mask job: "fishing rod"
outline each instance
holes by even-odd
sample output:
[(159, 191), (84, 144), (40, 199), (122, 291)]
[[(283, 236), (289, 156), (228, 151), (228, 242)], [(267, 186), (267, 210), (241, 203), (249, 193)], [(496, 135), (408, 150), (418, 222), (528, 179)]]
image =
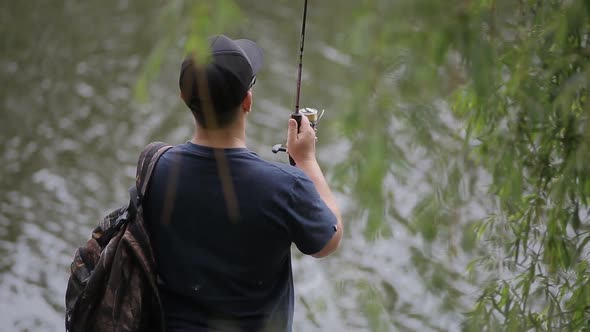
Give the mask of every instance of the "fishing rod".
[[(315, 130), (317, 123), (323, 114), (323, 110), (319, 117), (317, 109), (308, 108), (300, 109), (300, 103), (301, 87), (302, 77), (303, 61), (306, 25), (307, 9), (308, 0), (305, 0), (304, 6), (300, 44), (298, 72), (296, 95), (295, 109), (291, 116), (291, 118), (295, 119), (297, 123), (297, 129), (299, 133), (302, 117), (305, 115), (310, 121), (311, 125)], [(272, 149), (272, 153), (287, 152), (287, 148), (286, 148), (280, 144), (275, 144)], [(289, 155), (289, 161), (291, 165), (295, 165), (295, 161)]]
[(299, 111), (299, 106), (301, 91), (302, 72), (303, 66), (303, 57), (304, 53), (305, 33), (307, 12), (307, 6), (308, 0), (305, 0), (304, 5), (304, 10), (302, 24), (302, 28), (300, 42), (299, 62), (298, 71), (297, 88), (296, 97), (295, 110), (291, 117), (296, 119), (299, 127), (301, 120), (302, 115)]

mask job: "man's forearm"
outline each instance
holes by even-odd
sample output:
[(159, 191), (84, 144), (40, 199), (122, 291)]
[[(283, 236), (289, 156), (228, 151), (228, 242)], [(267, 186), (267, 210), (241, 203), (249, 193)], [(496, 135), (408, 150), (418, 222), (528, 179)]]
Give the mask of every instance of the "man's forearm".
[(337, 220), (337, 227), (336, 231), (326, 245), (318, 252), (311, 255), (318, 258), (324, 257), (332, 253), (337, 248), (342, 237), (343, 229), (341, 215), (333, 195), (315, 158), (315, 142), (316, 138), (314, 129), (310, 126), (309, 121), (306, 116), (302, 116), (300, 126), (295, 119), (289, 119), (288, 140), (287, 138), (289, 153), (296, 162), (298, 167), (310, 178), (323, 201), (335, 216)]
[(338, 232), (341, 233), (342, 231), (342, 223), (340, 211), (338, 207), (335, 199), (320, 168), (316, 160), (304, 161), (306, 162), (297, 163), (297, 167), (301, 169), (313, 182), (322, 199), (328, 207), (333, 213), (336, 216), (338, 224)]

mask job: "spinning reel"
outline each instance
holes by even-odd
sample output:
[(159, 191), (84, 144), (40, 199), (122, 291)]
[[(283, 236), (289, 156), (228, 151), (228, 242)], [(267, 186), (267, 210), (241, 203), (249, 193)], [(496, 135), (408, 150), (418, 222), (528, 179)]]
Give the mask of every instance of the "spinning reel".
[[(317, 124), (324, 114), (325, 110), (322, 110), (320, 113), (317, 109), (311, 108), (303, 108), (299, 110), (299, 113), (307, 117), (309, 121), (312, 128), (317, 131)], [(272, 147), (272, 152), (276, 154), (279, 152), (287, 152), (287, 147), (286, 147), (281, 144), (277, 144)]]

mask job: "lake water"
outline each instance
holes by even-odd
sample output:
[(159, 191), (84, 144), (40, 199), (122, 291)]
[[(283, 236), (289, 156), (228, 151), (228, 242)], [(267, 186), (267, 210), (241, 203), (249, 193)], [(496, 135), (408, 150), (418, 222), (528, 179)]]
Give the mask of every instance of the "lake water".
[[(64, 297), (70, 263), (75, 249), (86, 241), (92, 229), (104, 215), (127, 201), (126, 188), (133, 183), (135, 162), (141, 148), (152, 140), (181, 143), (191, 138), (192, 117), (177, 97), (177, 75), (182, 56), (182, 35), (164, 54), (159, 73), (149, 85), (147, 102), (138, 102), (133, 93), (142, 67), (163, 33), (175, 33), (157, 25), (166, 1), (146, 0), (39, 1), (4, 1), (0, 9), (0, 164), (0, 331), (63, 331)], [(477, 217), (481, 210), (465, 208), (455, 211), (456, 220), (439, 228), (447, 236), (428, 239), (386, 212), (376, 211), (392, 232), (375, 238), (365, 236), (368, 214), (362, 203), (363, 193), (339, 184), (335, 190), (345, 215), (346, 234), (338, 253), (322, 261), (296, 254), (293, 262), (296, 294), (295, 331), (456, 331), (475, 291), (463, 272), (470, 256), (461, 245), (464, 235), (452, 233), (460, 230), (461, 220)], [(257, 41), (265, 50), (266, 62), (255, 87), (255, 105), (248, 130), (248, 146), (265, 158), (287, 162), (285, 155), (272, 155), (270, 147), (285, 140), (287, 119), (293, 107), (301, 11), (301, 3), (290, 1), (239, 1), (244, 19), (231, 37), (246, 37)], [(342, 98), (353, 92), (348, 73), (353, 65), (350, 56), (331, 37), (341, 32), (348, 23), (338, 20), (339, 12), (348, 10), (349, 5), (337, 0), (312, 2), (308, 20), (302, 105), (327, 110), (319, 134), (319, 159), (330, 182), (337, 180), (336, 168), (346, 165), (353, 142), (339, 135), (338, 117)], [(384, 185), (396, 194), (388, 200), (385, 207), (395, 207), (405, 219), (411, 220), (415, 205), (431, 188), (426, 178), (432, 163), (424, 159), (418, 168), (409, 170), (407, 181), (399, 181), (393, 174), (385, 178)], [(418, 152), (409, 158), (426, 158)]]

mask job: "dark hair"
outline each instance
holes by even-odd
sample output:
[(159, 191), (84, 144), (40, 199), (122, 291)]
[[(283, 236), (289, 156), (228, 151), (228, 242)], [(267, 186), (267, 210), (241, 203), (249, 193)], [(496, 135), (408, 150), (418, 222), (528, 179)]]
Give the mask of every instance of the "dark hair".
[(196, 62), (194, 57), (190, 56), (182, 62), (179, 83), (183, 99), (192, 112), (197, 122), (205, 128), (226, 127), (234, 121), (239, 112), (239, 106), (247, 95), (249, 90), (255, 82), (256, 74), (263, 64), (263, 52), (254, 42), (246, 39), (233, 40), (223, 35), (218, 35), (209, 38), (211, 53), (207, 60)]
[[(239, 112), (239, 107), (246, 95), (248, 91), (241, 91), (241, 82), (232, 72), (225, 69), (223, 67), (209, 64), (203, 68), (195, 65), (194, 60), (189, 60), (185, 65), (180, 78), (180, 87), (183, 99), (190, 109), (199, 125), (205, 128), (224, 128), (231, 124), (235, 119)], [(200, 81), (207, 85), (204, 89), (198, 88)]]

